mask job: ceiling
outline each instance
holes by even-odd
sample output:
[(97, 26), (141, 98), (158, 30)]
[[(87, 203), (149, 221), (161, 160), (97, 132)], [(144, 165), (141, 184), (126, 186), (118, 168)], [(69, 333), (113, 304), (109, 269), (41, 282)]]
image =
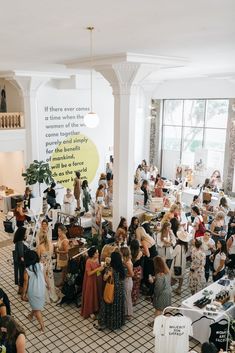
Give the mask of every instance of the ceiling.
[(17, 1), (13, 0), (4, 1), (0, 0), (0, 23), (1, 27), (0, 36), (1, 49), (0, 53), (0, 70), (26, 69), (43, 70), (64, 70), (64, 63), (89, 56), (89, 33), (84, 29), (89, 25), (93, 25), (95, 29), (94, 38), (94, 49), (95, 55), (106, 55), (127, 52), (182, 58), (188, 60), (188, 64), (184, 67), (173, 69), (166, 69), (152, 74), (152, 79), (162, 78), (193, 77), (203, 75), (220, 75), (225, 72), (235, 76), (235, 0), (161, 0), (44, 0), (40, 1), (28, 0)]

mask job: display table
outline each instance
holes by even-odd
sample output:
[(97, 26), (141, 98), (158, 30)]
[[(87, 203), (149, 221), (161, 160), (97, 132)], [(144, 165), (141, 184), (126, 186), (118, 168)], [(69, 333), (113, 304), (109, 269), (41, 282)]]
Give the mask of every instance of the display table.
[[(210, 295), (210, 299), (215, 299), (215, 295), (226, 288), (218, 283), (219, 282), (215, 282), (210, 285), (194, 295), (183, 301), (181, 306), (188, 309), (195, 309), (195, 311), (181, 311), (184, 315), (189, 317), (192, 321), (193, 329), (193, 337), (201, 343), (208, 341), (211, 333), (210, 326), (212, 324), (219, 321), (224, 318), (226, 319), (225, 313), (235, 317), (235, 305), (231, 306), (228, 310), (224, 311), (225, 310), (220, 310), (216, 316), (211, 316), (204, 314), (206, 310), (206, 307), (200, 309), (192, 304), (204, 296), (202, 293), (205, 289), (209, 291), (213, 291), (213, 295)], [(194, 321), (199, 320), (196, 322)]]
[(193, 198), (195, 195), (199, 195), (200, 191), (200, 189), (195, 189), (187, 188), (189, 189), (185, 189), (182, 191), (181, 198), (181, 202), (183, 202), (186, 206), (190, 207), (193, 201)]
[[(200, 194), (202, 199), (202, 193), (199, 188), (195, 189), (189, 188), (188, 189), (184, 189), (182, 192), (181, 200), (186, 206), (190, 207), (193, 201), (193, 197)], [(211, 192), (212, 196), (210, 205), (215, 206), (215, 207), (219, 205), (219, 200), (222, 196), (218, 195), (220, 194), (218, 193)]]
[(11, 209), (11, 198), (15, 196), (21, 196), (22, 194), (18, 192), (13, 193), (8, 195), (8, 194), (5, 193), (5, 191), (0, 191), (0, 211), (4, 212), (6, 215)]

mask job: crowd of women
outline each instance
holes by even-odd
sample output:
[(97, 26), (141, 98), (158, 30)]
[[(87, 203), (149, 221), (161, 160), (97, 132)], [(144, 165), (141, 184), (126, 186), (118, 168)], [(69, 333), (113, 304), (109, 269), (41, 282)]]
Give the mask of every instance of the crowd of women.
[[(202, 202), (199, 196), (195, 196), (192, 201), (191, 210), (186, 215), (179, 201), (171, 205), (167, 212), (158, 215), (158, 220), (154, 223), (148, 222), (140, 223), (138, 217), (132, 217), (129, 227), (126, 218), (121, 218), (113, 239), (113, 244), (105, 244), (100, 254), (95, 246), (88, 249), (82, 292), (81, 314), (84, 319), (90, 318), (96, 321), (93, 326), (100, 331), (106, 328), (113, 330), (118, 329), (135, 315), (135, 308), (140, 299), (140, 293), (144, 294), (146, 299), (151, 301), (155, 310), (155, 315), (159, 315), (166, 307), (171, 305), (172, 287), (176, 295), (180, 295), (186, 271), (186, 263), (189, 259), (189, 276), (188, 284), (192, 295), (204, 287), (211, 277), (215, 281), (224, 276), (226, 266), (234, 267), (235, 261), (235, 215), (229, 208), (225, 197), (221, 198), (218, 207), (211, 208), (210, 202)], [(15, 283), (18, 287), (18, 293), (22, 299), (29, 302), (31, 309), (27, 317), (30, 321), (36, 318), (41, 332), (45, 332), (45, 327), (42, 313), (45, 303), (56, 303), (61, 297), (60, 289), (66, 280), (68, 260), (69, 241), (66, 235), (67, 229), (62, 223), (58, 227), (58, 240), (55, 247), (52, 243), (52, 234), (47, 220), (43, 219), (39, 230), (36, 235), (34, 251), (29, 249), (27, 241), (27, 229), (20, 224), (14, 236), (15, 249), (13, 253), (14, 263)], [(25, 336), (24, 330), (16, 323), (12, 317), (3, 314), (1, 326), (3, 330), (0, 334), (12, 348), (12, 352), (24, 352)], [(108, 175), (101, 175), (96, 196), (96, 203), (107, 204), (112, 201), (112, 170)], [(53, 255), (57, 260), (57, 266), (62, 270), (61, 281), (55, 288), (52, 260)], [(163, 185), (161, 177), (157, 174), (157, 170), (152, 169), (155, 179), (155, 188), (154, 193), (161, 197), (163, 192)], [(80, 195), (78, 191), (73, 193), (77, 203), (77, 209), (80, 209)], [(74, 183), (74, 187), (80, 187), (80, 173)], [(142, 178), (147, 169), (142, 167)], [(109, 301), (105, 296), (109, 289)], [(13, 328), (15, 334), (9, 334)], [(145, 188), (143, 180), (142, 191)]]

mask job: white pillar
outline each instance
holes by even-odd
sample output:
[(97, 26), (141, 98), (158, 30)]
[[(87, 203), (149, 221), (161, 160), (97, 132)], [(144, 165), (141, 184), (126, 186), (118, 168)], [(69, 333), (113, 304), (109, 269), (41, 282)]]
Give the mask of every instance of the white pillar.
[(23, 98), (24, 106), (24, 118), (26, 133), (26, 154), (25, 159), (27, 166), (34, 160), (39, 160), (39, 149), (38, 151), (39, 146), (38, 139), (39, 135), (40, 123), (38, 119), (37, 98), (37, 92), (41, 86), (48, 82), (49, 78), (48, 77), (20, 76), (15, 75), (14, 79), (17, 83), (21, 89), (21, 94)]
[(129, 223), (133, 214), (134, 188), (134, 173), (135, 129), (136, 101), (137, 86), (133, 83), (140, 66), (138, 63), (117, 63), (119, 64), (108, 65), (104, 67), (97, 67), (96, 70), (100, 72), (109, 82), (112, 86), (114, 98), (114, 171), (113, 194), (113, 228), (115, 230), (122, 216), (126, 218)]

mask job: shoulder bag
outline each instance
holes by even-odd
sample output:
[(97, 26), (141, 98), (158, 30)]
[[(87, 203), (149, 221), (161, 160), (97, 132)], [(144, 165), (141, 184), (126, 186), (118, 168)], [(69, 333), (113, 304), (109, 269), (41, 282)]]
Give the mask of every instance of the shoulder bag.
[(182, 274), (182, 245), (181, 247), (181, 265), (179, 266), (175, 266), (176, 259), (175, 257), (174, 266), (174, 275), (177, 276), (181, 276)]
[(107, 304), (112, 304), (114, 300), (114, 278), (112, 274), (107, 280), (106, 283), (103, 296), (104, 302)]
[(200, 217), (199, 219), (198, 230), (196, 230), (195, 234), (195, 238), (204, 236), (205, 231), (206, 233), (206, 228), (204, 222), (200, 220)]

